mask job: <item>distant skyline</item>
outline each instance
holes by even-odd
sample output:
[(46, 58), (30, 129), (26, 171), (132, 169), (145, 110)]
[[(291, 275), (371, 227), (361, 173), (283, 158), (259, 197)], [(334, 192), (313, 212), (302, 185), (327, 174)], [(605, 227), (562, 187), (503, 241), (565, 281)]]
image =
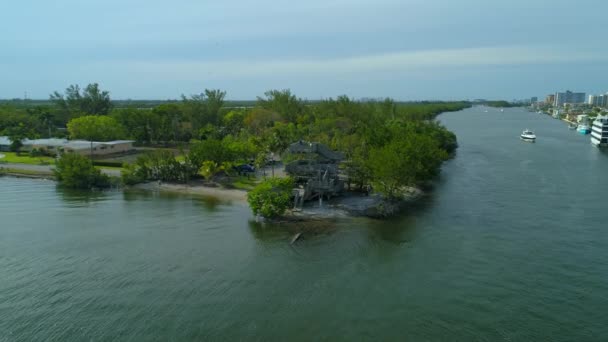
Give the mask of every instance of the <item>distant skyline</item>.
[(226, 90), (228, 99), (254, 99), (270, 89), (290, 89), (299, 97), (311, 99), (334, 97), (344, 94), (357, 98), (391, 97), (399, 100), (520, 99), (568, 90), (597, 94), (608, 92), (608, 45), (602, 44), (608, 3), (602, 0), (564, 1), (517, 0), (507, 1), (469, 0), (309, 0), (305, 2), (260, 0), (256, 1), (230, 0), (214, 2), (204, 0), (144, 1), (21, 0), (3, 3), (0, 19), (0, 98), (22, 98), (26, 91), (29, 98), (45, 99), (55, 90), (62, 92), (69, 84), (99, 83), (102, 89), (110, 91), (113, 99), (172, 99), (201, 92), (206, 88)]

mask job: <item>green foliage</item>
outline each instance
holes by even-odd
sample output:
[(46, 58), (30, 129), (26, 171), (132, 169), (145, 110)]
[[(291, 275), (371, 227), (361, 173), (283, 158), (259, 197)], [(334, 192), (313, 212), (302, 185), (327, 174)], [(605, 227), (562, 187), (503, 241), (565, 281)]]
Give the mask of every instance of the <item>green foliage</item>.
[(70, 85), (65, 91), (65, 95), (56, 91), (50, 95), (51, 101), (55, 104), (59, 111), (61, 116), (67, 120), (73, 118), (83, 115), (105, 115), (109, 113), (112, 107), (112, 103), (108, 91), (101, 91), (97, 82), (86, 86), (82, 92), (78, 85)]
[(29, 152), (29, 156), (31, 157), (35, 157), (48, 156), (48, 153), (45, 151), (47, 150), (34, 148), (30, 151)]
[(125, 137), (124, 129), (114, 118), (106, 116), (99, 116), (89, 115), (70, 120), (67, 125), (68, 131), (72, 139), (84, 139), (94, 141), (107, 141), (121, 139)]
[(369, 152), (369, 157), (367, 161), (373, 185), (388, 198), (398, 198), (405, 187), (415, 185), (420, 182), (428, 180), (437, 175), (442, 162), (448, 157), (447, 152), (440, 147), (438, 141), (429, 135), (417, 133), (414, 126), (400, 125), (395, 125), (390, 128), (392, 137), (385, 145), (371, 148)]
[(23, 140), (27, 138), (29, 134), (28, 130), (23, 123), (19, 123), (18, 125), (11, 127), (4, 130), (4, 134), (6, 134), (11, 142), (10, 146), (10, 150), (13, 152), (19, 153), (21, 148), (23, 145)]
[(56, 163), (53, 171), (58, 181), (63, 185), (69, 188), (88, 189), (96, 187), (100, 188), (110, 187), (110, 181), (108, 176), (101, 173), (101, 171), (95, 168), (93, 164), (89, 158), (76, 154), (68, 153), (63, 155)]
[(152, 112), (157, 121), (153, 122), (156, 123), (154, 140), (157, 141), (168, 142), (187, 141), (192, 138), (192, 122), (188, 120), (181, 107), (174, 103), (169, 103), (160, 105), (154, 108)]
[(242, 110), (232, 110), (227, 113), (222, 119), (222, 123), (226, 130), (227, 134), (238, 135), (244, 127), (244, 121), (246, 114), (246, 112)]
[(121, 172), (121, 178), (122, 184), (127, 185), (134, 185), (145, 182), (147, 179), (145, 178), (147, 175), (144, 170), (141, 170), (139, 165), (133, 164), (126, 164)]
[(207, 180), (211, 179), (215, 174), (221, 170), (221, 169), (217, 162), (216, 162), (208, 160), (204, 162), (203, 163), (200, 172)]
[(211, 161), (219, 165), (225, 162), (233, 162), (246, 157), (241, 154), (246, 153), (246, 147), (241, 145), (245, 143), (240, 143), (229, 138), (223, 140), (209, 139), (194, 143), (190, 147), (190, 151), (188, 154), (188, 159), (193, 166), (199, 168), (207, 161)]
[(125, 165), (121, 162), (115, 161), (104, 161), (94, 160), (93, 162), (94, 166), (116, 167), (122, 167)]
[(195, 131), (208, 124), (217, 125), (221, 122), (220, 111), (224, 104), (224, 100), (226, 93), (226, 91), (205, 89), (203, 94), (192, 95), (188, 98), (182, 94), (182, 108), (187, 117), (189, 117)]
[(160, 131), (160, 117), (155, 111), (149, 110), (141, 110), (134, 108), (124, 108), (112, 110), (111, 117), (125, 128), (128, 137), (135, 140), (139, 143), (149, 144), (160, 139), (158, 138), (163, 135)]
[(12, 134), (30, 138), (51, 134), (54, 124), (61, 125), (71, 118), (92, 114), (69, 122), (68, 129), (72, 138), (103, 140), (131, 138), (142, 144), (184, 145), (188, 152), (182, 160), (177, 160), (171, 152), (159, 151), (147, 154), (123, 171), (123, 183), (130, 184), (150, 180), (185, 182), (201, 174), (209, 178), (221, 171), (229, 172), (232, 164), (255, 161), (256, 167), (261, 170), (272, 156), (282, 155), (284, 162), (291, 157), (280, 154), (293, 142), (300, 140), (320, 142), (344, 153), (346, 158), (340, 168), (348, 177), (348, 186), (354, 185), (361, 189), (370, 184), (389, 197), (398, 197), (404, 187), (428, 180), (438, 173), (441, 162), (457, 149), (457, 141), (455, 135), (433, 120), (442, 112), (461, 110), (469, 106), (469, 102), (397, 102), (391, 99), (357, 100), (344, 96), (314, 102), (301, 100), (288, 90), (269, 90), (255, 102), (232, 103), (233, 109), (224, 108), (226, 92), (206, 89), (202, 94), (182, 97), (181, 101), (116, 101), (117, 108), (110, 111), (109, 93), (99, 90), (98, 85), (91, 85), (83, 91), (76, 86), (69, 86), (64, 95), (56, 93), (51, 97), (55, 107), (45, 107), (48, 103), (37, 103), (35, 107), (12, 103), (0, 105), (0, 134)]
[(497, 100), (493, 101), (486, 101), (482, 103), (490, 107), (495, 107), (500, 108), (505, 107), (503, 108), (512, 107), (518, 106), (517, 105), (507, 101), (501, 100)]
[(270, 90), (265, 93), (266, 98), (258, 97), (258, 106), (272, 112), (278, 113), (283, 119), (291, 122), (295, 122), (299, 116), (303, 113), (305, 108), (304, 103), (302, 100), (293, 95), (289, 89), (283, 90)]
[(260, 215), (266, 218), (273, 218), (283, 215), (288, 208), (292, 205), (291, 200), (294, 183), (292, 178), (269, 178), (262, 182), (250, 191), (247, 198), (254, 215)]
[(170, 151), (162, 150), (154, 150), (139, 157), (134, 165), (126, 167), (122, 174), (123, 183), (130, 185), (145, 181), (158, 180), (172, 182), (180, 182), (184, 183), (189, 181), (191, 177), (197, 174), (198, 168), (187, 161), (182, 163), (178, 161)]

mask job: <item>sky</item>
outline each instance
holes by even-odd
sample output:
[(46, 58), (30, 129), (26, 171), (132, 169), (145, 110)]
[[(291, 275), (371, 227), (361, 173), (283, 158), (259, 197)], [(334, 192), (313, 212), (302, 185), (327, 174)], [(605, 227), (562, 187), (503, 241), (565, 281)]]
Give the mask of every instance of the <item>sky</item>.
[(606, 43), (608, 2), (604, 0), (508, 0), (309, 0), (303, 1), (271, 0), (174, 0), (170, 1), (148, 0), (8, 0), (0, 3), (0, 98), (22, 98), (27, 91), (28, 98), (45, 99), (55, 90), (62, 91), (71, 84), (97, 83), (115, 99), (173, 99), (211, 89), (225, 89), (228, 100), (254, 99), (270, 89), (289, 89), (301, 98), (316, 99), (346, 95), (356, 98), (390, 97), (398, 100), (515, 99), (529, 98), (567, 89), (592, 93), (608, 93), (608, 47)]

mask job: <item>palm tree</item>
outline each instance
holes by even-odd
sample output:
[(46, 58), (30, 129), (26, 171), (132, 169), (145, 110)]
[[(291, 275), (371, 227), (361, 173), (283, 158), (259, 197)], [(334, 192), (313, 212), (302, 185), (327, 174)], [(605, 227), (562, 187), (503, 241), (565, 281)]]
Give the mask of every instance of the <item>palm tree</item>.
[(54, 116), (53, 114), (48, 111), (44, 110), (46, 111), (42, 111), (39, 115), (40, 120), (47, 126), (48, 130), (48, 138), (51, 138), (51, 132)]

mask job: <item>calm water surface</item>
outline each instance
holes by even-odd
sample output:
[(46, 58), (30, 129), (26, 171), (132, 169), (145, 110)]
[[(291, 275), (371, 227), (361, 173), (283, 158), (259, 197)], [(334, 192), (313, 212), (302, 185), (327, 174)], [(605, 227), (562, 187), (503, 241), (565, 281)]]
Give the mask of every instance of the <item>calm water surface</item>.
[[(458, 135), (460, 146), (456, 157), (445, 165), (438, 186), (421, 204), (402, 217), (385, 222), (363, 219), (347, 219), (321, 224), (294, 245), (288, 244), (292, 233), (283, 228), (257, 225), (244, 205), (183, 196), (114, 192), (87, 194), (63, 191), (50, 181), (0, 178), (0, 341), (38, 341), (297, 340), (526, 341), (530, 340), (583, 341), (608, 340), (608, 155), (589, 145), (589, 138), (568, 130), (563, 122), (519, 109), (499, 110), (476, 108), (440, 116), (441, 121)], [(539, 140), (534, 144), (520, 142), (518, 136), (524, 128), (535, 129)]]

